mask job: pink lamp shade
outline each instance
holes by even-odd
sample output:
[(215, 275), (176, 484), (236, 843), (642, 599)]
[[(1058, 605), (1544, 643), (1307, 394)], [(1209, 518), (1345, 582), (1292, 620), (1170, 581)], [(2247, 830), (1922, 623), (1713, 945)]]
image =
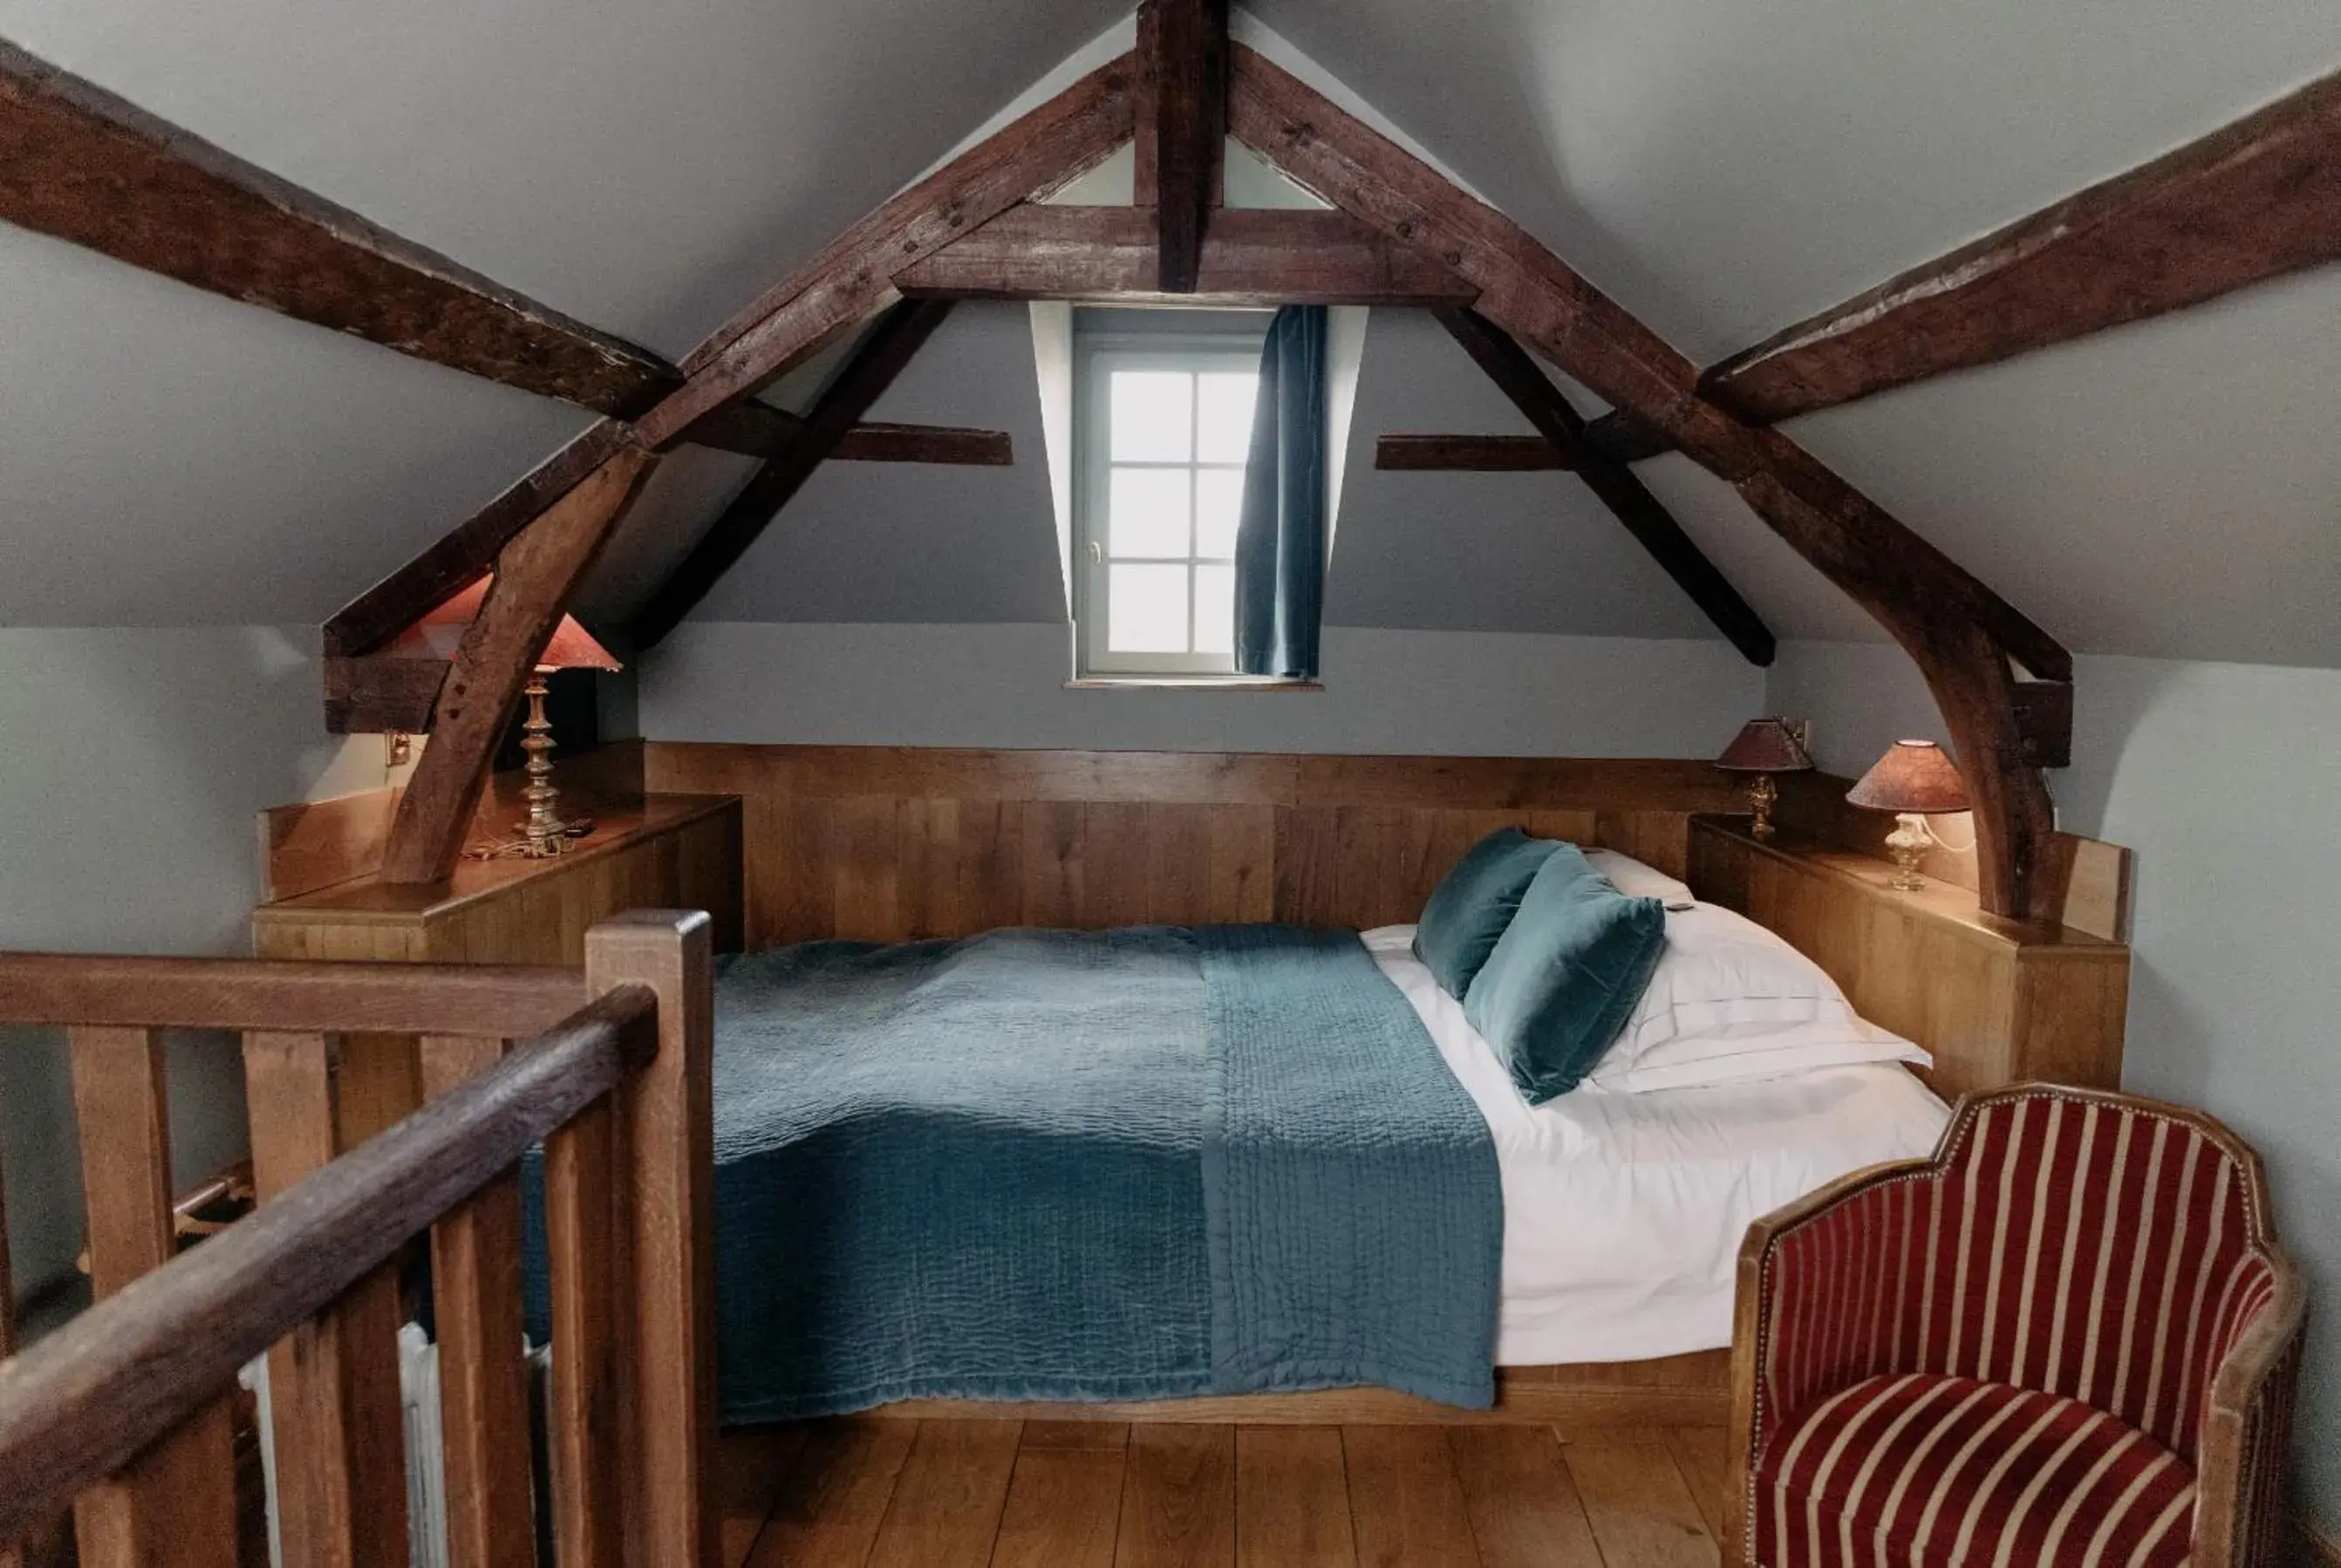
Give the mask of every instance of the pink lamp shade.
[(1767, 773), (1798, 771), (1813, 769), (1813, 761), (1784, 718), (1768, 717), (1748, 720), (1714, 764), (1723, 769)]
[(1932, 815), (1968, 810), (1970, 805), (1961, 775), (1938, 745), (1927, 739), (1898, 739), (1846, 795), (1848, 801), (1858, 807), (1902, 814)]
[[(484, 578), (449, 598), (395, 639), (384, 651), (407, 657), (452, 658), (485, 600), (493, 578)], [(615, 672), (623, 666), (572, 616), (563, 614), (535, 669), (544, 672), (573, 669), (592, 669)]]

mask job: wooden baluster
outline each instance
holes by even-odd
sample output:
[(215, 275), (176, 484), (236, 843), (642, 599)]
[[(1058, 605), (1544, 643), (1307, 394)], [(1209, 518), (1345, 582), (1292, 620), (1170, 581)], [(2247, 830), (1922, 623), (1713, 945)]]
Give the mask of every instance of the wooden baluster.
[[(76, 1027), (69, 1031), (73, 1084), (81, 1152), (93, 1292), (101, 1300), (169, 1261), (175, 1252), (164, 1047), (159, 1029)], [(87, 1568), (129, 1568), (134, 1564), (173, 1564), (184, 1568), (234, 1568), (237, 1551), (233, 1427), (230, 1405), (224, 1398), (148, 1451), (119, 1476), (82, 1494), (75, 1509), (80, 1562)]]
[(621, 1410), (626, 1427), (625, 1504), (630, 1561), (681, 1568), (715, 1568), (721, 1555), (712, 1478), (716, 1434), (712, 1150), (711, 925), (699, 911), (633, 911), (597, 925), (586, 934), (587, 989), (596, 995), (627, 983), (646, 985), (658, 994), (658, 1054), (622, 1086), (617, 1110), (624, 1217), (633, 1265), (633, 1281), (621, 1298), (621, 1342), (633, 1373), (633, 1399)]
[[(533, 1568), (534, 1544), (527, 1369), (522, 1348), (522, 1198), (517, 1170), (505, 1173), (433, 1226), (433, 1282), (442, 1401), (449, 1559), (454, 1568)], [(490, 1038), (425, 1037), (420, 1044), (423, 1093), (434, 1098), (495, 1064), (507, 1051), (507, 1042)]]
[[(5, 1172), (0, 1170), (0, 1362), (14, 1355), (16, 1348), (15, 1305), (5, 1210)], [(0, 1568), (23, 1568), (23, 1553), (15, 1543), (0, 1542)]]
[[(270, 1351), (270, 1390), (281, 1541), (285, 1563), (309, 1568), (405, 1568), (409, 1553), (397, 1334), (403, 1317), (396, 1262), (386, 1263)], [(341, 1040), (332, 1036), (253, 1032), (245, 1037), (244, 1050), (255, 1186), (264, 1204), (336, 1156), (350, 1142), (340, 1096)], [(383, 1113), (371, 1097), (350, 1114), (374, 1119)]]
[(619, 1568), (623, 1559), (622, 1457), (627, 1456), (619, 1312), (628, 1279), (614, 1106), (607, 1096), (550, 1136), (545, 1142), (545, 1223), (551, 1264), (553, 1403), (550, 1423), (556, 1555), (563, 1568)]

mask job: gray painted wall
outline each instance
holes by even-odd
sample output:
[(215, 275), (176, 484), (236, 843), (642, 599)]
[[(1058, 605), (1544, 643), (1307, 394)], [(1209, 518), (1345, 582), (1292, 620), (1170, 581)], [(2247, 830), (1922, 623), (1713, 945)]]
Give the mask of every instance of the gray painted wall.
[[(316, 633), (305, 629), (254, 626), (183, 630), (0, 630), (0, 949), (249, 953), (248, 914), (259, 897), (254, 814), (271, 804), (381, 786), (385, 780), (379, 739), (333, 739), (320, 730)], [(81, 1243), (81, 1189), (63, 1040), (45, 1031), (0, 1031), (0, 1156), (5, 1156), (8, 1224), (18, 1289), (28, 1293), (68, 1272)], [(174, 1157), (182, 1179), (197, 1179), (241, 1153), (244, 1136), (241, 1071), (233, 1039), (191, 1037), (174, 1040), (171, 1079)]]
[(1763, 676), (1724, 643), (1327, 628), (1324, 690), (1269, 692), (1070, 689), (1071, 628), (1059, 625), (878, 625), (687, 622), (641, 663), (638, 709), (643, 733), (653, 739), (982, 747), (1589, 756), (1712, 756), (1763, 700)]
[[(2309, 1274), (2315, 1289), (2299, 1453), (2307, 1498), (2324, 1520), (2341, 1523), (2341, 1332), (2330, 1305), (2341, 1291), (2341, 1236), (2328, 1217), (2341, 1210), (2341, 1057), (2334, 1048), (2341, 991), (2334, 934), (2341, 919), (2341, 670), (2084, 656), (2078, 662), (2074, 767), (2052, 775), (2062, 827), (2136, 849), (2137, 873), (2126, 1084), (2137, 1091), (2212, 1109), (2268, 1158), (2280, 1235)], [(1858, 775), (1901, 734), (1943, 738), (1938, 714), (1907, 659), (1891, 647), (1792, 641), (1770, 673), (1769, 708), (1816, 719), (1816, 758), (1830, 770)]]

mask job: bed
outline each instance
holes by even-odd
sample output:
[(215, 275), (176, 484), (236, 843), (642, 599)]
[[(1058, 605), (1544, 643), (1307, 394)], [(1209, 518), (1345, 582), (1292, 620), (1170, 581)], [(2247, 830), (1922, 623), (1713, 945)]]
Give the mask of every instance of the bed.
[(1376, 1386), (1466, 1409), (1492, 1403), (1495, 1367), (1649, 1362), (1729, 1344), (1733, 1255), (1748, 1221), (1858, 1166), (1929, 1150), (1947, 1116), (1943, 1104), (1898, 1065), (1860, 1066), (1714, 1088), (1628, 1094), (1590, 1085), (1536, 1110), (1522, 1102), (1489, 1047), (1411, 951), (1411, 926), (1352, 933), (1261, 925), (1071, 932), (1011, 928), (954, 942), (812, 943), (724, 960), (716, 981), (715, 1125), (719, 1327), (726, 1420), (766, 1422), (920, 1400), (1128, 1402)]

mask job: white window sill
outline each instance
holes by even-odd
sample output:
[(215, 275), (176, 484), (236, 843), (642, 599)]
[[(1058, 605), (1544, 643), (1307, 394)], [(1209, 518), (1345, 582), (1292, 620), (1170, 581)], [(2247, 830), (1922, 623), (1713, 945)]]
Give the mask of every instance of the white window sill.
[(1321, 680), (1270, 677), (1219, 675), (1128, 674), (1100, 674), (1074, 678), (1064, 682), (1065, 690), (1142, 690), (1295, 692), (1323, 691)]

